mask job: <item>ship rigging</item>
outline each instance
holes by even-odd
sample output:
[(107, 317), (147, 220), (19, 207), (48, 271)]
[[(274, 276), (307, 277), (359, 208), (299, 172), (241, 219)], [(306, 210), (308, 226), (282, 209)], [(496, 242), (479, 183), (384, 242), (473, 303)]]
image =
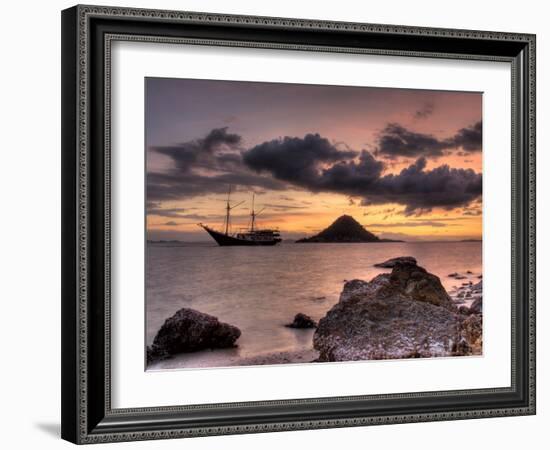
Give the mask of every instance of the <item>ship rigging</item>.
[(250, 221), (248, 229), (242, 230), (233, 234), (231, 232), (231, 211), (245, 202), (240, 202), (232, 206), (230, 200), (231, 192), (231, 188), (229, 188), (226, 204), (226, 214), (224, 222), (224, 232), (217, 231), (210, 227), (201, 223), (197, 224), (202, 228), (221, 246), (273, 246), (282, 241), (279, 231), (275, 229), (262, 229), (257, 227), (256, 222), (257, 218), (265, 208), (260, 209), (257, 213), (254, 208), (254, 193), (252, 197), (252, 204), (250, 216)]

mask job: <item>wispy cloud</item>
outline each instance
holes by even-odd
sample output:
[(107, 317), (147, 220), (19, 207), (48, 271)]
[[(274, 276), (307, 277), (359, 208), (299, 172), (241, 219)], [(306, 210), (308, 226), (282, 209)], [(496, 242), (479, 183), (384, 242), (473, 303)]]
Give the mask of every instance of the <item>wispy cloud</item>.
[(422, 107), (415, 111), (414, 115), (413, 113), (413, 118), (418, 119), (425, 119), (432, 115), (434, 111), (434, 104), (431, 102), (426, 102)]
[(442, 221), (425, 220), (423, 221), (407, 221), (392, 223), (374, 223), (364, 224), (365, 227), (372, 228), (392, 228), (415, 227), (430, 227), (439, 228), (451, 226), (456, 226), (456, 224), (449, 224)]

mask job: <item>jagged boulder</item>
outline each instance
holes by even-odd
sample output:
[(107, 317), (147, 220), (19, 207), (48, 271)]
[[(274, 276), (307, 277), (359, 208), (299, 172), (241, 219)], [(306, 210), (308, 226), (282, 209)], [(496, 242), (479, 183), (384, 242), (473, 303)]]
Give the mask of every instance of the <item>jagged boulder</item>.
[(438, 277), (428, 272), (423, 268), (414, 264), (407, 264), (397, 263), (394, 267), (391, 273), (389, 283), (389, 288), (401, 290), (413, 300), (430, 303), (437, 306), (441, 306), (454, 311), (455, 307), (451, 298), (447, 293)]
[(472, 353), (477, 354), (481, 354), (482, 348), (482, 316), (475, 314), (471, 314), (461, 322), (460, 326), (461, 334), (464, 339), (468, 344), (471, 349)]
[[(437, 276), (429, 273), (423, 268), (410, 263), (396, 263), (391, 274), (380, 274), (369, 282), (354, 280), (346, 283), (340, 299), (319, 322), (314, 338), (314, 348), (320, 352), (319, 361), (339, 361), (468, 355), (478, 350), (473, 346), (480, 338), (475, 334), (473, 323), (468, 322), (463, 326), (465, 317), (458, 312)], [(465, 332), (465, 326), (470, 327)]]
[(188, 308), (182, 308), (171, 317), (166, 320), (155, 336), (152, 347), (148, 348), (147, 357), (150, 361), (166, 355), (209, 349), (233, 347), (241, 332), (237, 327), (219, 321), (216, 317)]

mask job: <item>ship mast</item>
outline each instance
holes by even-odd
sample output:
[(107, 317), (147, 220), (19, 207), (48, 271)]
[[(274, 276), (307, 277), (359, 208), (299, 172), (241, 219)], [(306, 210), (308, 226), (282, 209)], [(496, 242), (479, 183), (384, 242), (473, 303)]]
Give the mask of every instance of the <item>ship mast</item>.
[(251, 227), (250, 231), (253, 232), (254, 230), (255, 223), (255, 219), (254, 204), (255, 195), (253, 192), (252, 200), (251, 219)]
[(250, 231), (253, 232), (255, 231), (255, 223), (256, 217), (266, 208), (262, 208), (258, 213), (255, 212), (254, 207), (255, 194), (253, 192), (252, 200), (251, 219), (251, 224)]
[(229, 226), (230, 216), (230, 209), (231, 211), (229, 200), (230, 202), (231, 185), (229, 188), (226, 205), (226, 221), (225, 235), (228, 235)]
[(229, 186), (228, 195), (227, 197), (226, 208), (225, 231), (225, 233), (226, 237), (229, 233), (230, 225), (230, 211), (234, 208), (242, 204), (244, 202), (242, 201), (240, 202), (235, 205), (231, 206), (230, 203), (231, 186)]

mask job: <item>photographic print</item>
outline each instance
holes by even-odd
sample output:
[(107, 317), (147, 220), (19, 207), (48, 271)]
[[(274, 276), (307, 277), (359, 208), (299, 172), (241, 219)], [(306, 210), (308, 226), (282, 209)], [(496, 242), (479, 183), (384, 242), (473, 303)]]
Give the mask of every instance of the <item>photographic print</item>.
[(146, 225), (146, 369), (155, 370), (447, 357), (482, 356), (482, 93), (391, 88), (185, 79), (145, 78)]

